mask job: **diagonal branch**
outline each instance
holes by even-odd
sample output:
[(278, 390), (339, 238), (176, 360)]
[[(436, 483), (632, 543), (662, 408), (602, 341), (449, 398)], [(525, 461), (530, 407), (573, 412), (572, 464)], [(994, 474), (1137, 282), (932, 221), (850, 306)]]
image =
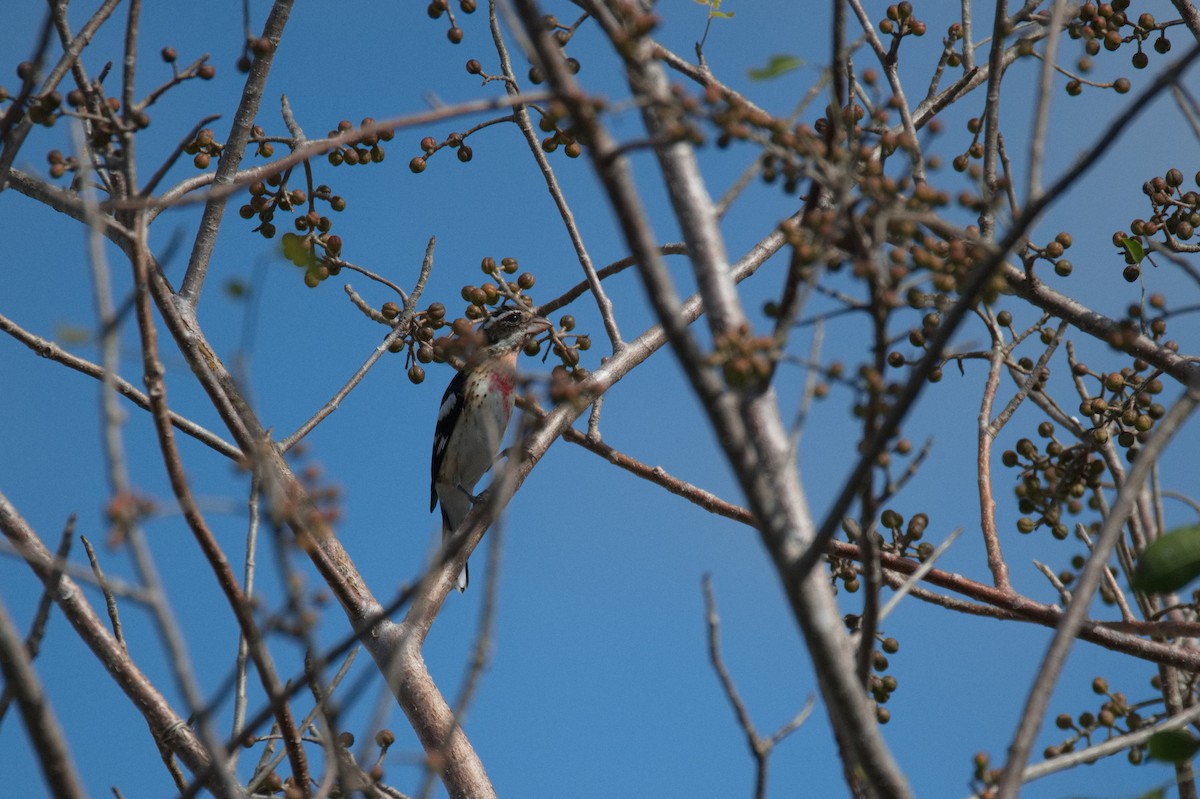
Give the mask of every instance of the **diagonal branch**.
[(11, 690), (15, 696), (35, 754), (51, 794), (59, 799), (81, 799), (86, 795), (63, 733), (43, 689), (24, 644), (1, 598), (0, 601), (0, 671), (4, 676), (7, 690)]
[[(907, 784), (884, 743), (871, 708), (856, 681), (849, 641), (839, 629), (840, 617), (829, 584), (814, 573), (798, 574), (792, 568), (813, 536), (811, 519), (773, 392), (767, 387), (737, 394), (725, 387), (688, 331), (672, 281), (656, 249), (655, 239), (631, 176), (629, 161), (600, 122), (594, 107), (581, 92), (540, 22), (542, 16), (534, 0), (520, 0), (516, 5), (536, 53), (532, 54), (589, 145), (587, 149), (632, 253), (637, 257), (646, 292), (694, 391), (702, 403), (759, 523), (763, 540), (783, 579), (793, 612), (805, 636), (848, 771), (860, 771), (873, 792), (898, 797), (910, 795)], [(669, 135), (675, 103), (661, 66), (653, 59), (653, 44), (631, 32), (612, 10), (599, 3), (588, 3), (589, 10), (624, 57), (627, 78), (634, 95), (642, 101), (643, 122), (654, 146), (678, 224), (682, 229), (713, 336), (744, 330), (745, 320), (728, 268), (713, 206), (697, 170), (691, 147)]]
[[(43, 589), (36, 608), (30, 631), (24, 642), (24, 647), (30, 661), (37, 658), (53, 604), (53, 597), (58, 587), (59, 576), (63, 573), (67, 564), (67, 559), (74, 535), (76, 517), (73, 513), (68, 519), (55, 554), (56, 573)], [(0, 694), (0, 722), (2, 722), (13, 697), (13, 687), (7, 684)]]
[(137, 666), (107, 629), (85, 598), (79, 586), (69, 577), (61, 574), (55, 559), (6, 497), (0, 492), (0, 530), (10, 541), (45, 586), (53, 580), (60, 581), (54, 599), (75, 631), (146, 720), (155, 736), (177, 754), (192, 772), (207, 774), (207, 787), (221, 799), (233, 799), (234, 794), (228, 788), (227, 782), (210, 770), (211, 761), (208, 751), (184, 719), (177, 715), (151, 681)]
[[(256, 55), (246, 80), (241, 100), (235, 113), (231, 129), (221, 154), (212, 184), (217, 187), (234, 182), (261, 102), (262, 95), (275, 53), (292, 8), (292, 0), (275, 0), (261, 36), (272, 44), (267, 53)], [(181, 299), (193, 305), (198, 302), (209, 265), (226, 204), (226, 198), (217, 194), (206, 202), (180, 292)]]
[(1088, 607), (1107, 567), (1109, 557), (1140, 494), (1143, 484), (1162, 453), (1200, 401), (1200, 389), (1188, 390), (1162, 419), (1149, 439), (1141, 449), (1105, 520), (1087, 563), (1075, 586), (1072, 599), (1039, 668), (1009, 750), (1009, 756), (998, 787), (998, 799), (1011, 799), (1016, 796), (1037, 733), (1040, 728), (1050, 696), (1074, 639), (1085, 622)]
[[(516, 105), (514, 109), (514, 117), (537, 164), (569, 236), (589, 288), (594, 298), (610, 340), (614, 352), (624, 346), (616, 319), (612, 303), (604, 289), (570, 207), (534, 129), (527, 105)], [(518, 95), (517, 81), (499, 25), (494, 1), (489, 6), (489, 21), (494, 45), (499, 56), (502, 70), (505, 76), (505, 88), (510, 97)]]

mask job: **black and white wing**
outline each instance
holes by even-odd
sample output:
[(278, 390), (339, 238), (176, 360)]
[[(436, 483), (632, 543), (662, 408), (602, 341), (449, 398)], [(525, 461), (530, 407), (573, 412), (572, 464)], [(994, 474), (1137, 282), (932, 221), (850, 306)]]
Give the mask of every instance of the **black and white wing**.
[(436, 508), (438, 501), (436, 486), (450, 437), (456, 427), (464, 406), (465, 382), (465, 372), (457, 372), (444, 393), (439, 409), (433, 442), (431, 465), (431, 512)]

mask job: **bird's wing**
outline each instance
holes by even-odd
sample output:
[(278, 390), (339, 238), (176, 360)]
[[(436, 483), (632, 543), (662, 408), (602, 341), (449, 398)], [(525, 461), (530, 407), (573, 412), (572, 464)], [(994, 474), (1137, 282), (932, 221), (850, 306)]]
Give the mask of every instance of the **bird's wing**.
[(431, 464), (431, 512), (436, 508), (438, 501), (436, 486), (438, 476), (450, 437), (462, 412), (465, 377), (465, 372), (457, 372), (444, 393), (438, 413), (433, 442)]

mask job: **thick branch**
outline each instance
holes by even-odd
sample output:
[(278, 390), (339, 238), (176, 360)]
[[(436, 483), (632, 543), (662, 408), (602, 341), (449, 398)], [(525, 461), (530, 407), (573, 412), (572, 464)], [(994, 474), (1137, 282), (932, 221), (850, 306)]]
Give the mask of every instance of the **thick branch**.
[[(563, 64), (561, 55), (540, 24), (541, 14), (532, 0), (517, 2), (526, 34), (532, 39), (540, 65), (586, 139), (593, 164), (603, 184), (632, 254), (636, 256), (648, 295), (695, 392), (702, 403), (761, 525), (763, 538), (785, 583), (795, 616), (806, 637), (826, 703), (849, 768), (861, 770), (867, 782), (877, 794), (902, 797), (910, 792), (881, 737), (871, 709), (854, 677), (853, 660), (828, 583), (813, 573), (798, 580), (789, 579), (792, 567), (813, 537), (811, 520), (772, 390), (737, 395), (726, 388), (687, 329), (672, 282), (659, 254), (644, 209), (632, 181), (630, 166)], [(654, 60), (653, 45), (645, 39), (633, 41), (616, 13), (596, 3), (588, 6), (611, 40), (623, 40), (627, 78), (635, 96), (642, 101), (643, 121), (653, 141), (678, 223), (682, 228), (713, 335), (733, 334), (746, 323), (728, 268), (713, 206), (699, 175), (690, 146), (671, 139), (673, 99), (661, 66)]]

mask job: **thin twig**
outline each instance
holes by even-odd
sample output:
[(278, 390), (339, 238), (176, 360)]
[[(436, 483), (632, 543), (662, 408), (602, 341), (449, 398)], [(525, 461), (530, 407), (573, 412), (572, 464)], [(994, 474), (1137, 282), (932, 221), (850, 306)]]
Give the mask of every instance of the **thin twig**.
[(60, 586), (54, 595), (59, 608), (83, 641), (146, 720), (157, 740), (163, 740), (194, 773), (204, 772), (206, 786), (222, 799), (231, 799), (238, 793), (228, 789), (228, 783), (210, 771), (211, 754), (184, 720), (175, 713), (162, 695), (108, 631), (87, 602), (79, 586), (70, 578), (60, 574), (55, 561), (39, 538), (4, 495), (0, 492), (0, 530), (19, 551), (28, 565), (46, 586), (53, 579), (60, 579)]
[(1032, 126), (1033, 130), (1029, 147), (1029, 161), (1026, 192), (1028, 197), (1036, 196), (1041, 190), (1042, 173), (1044, 164), (1045, 142), (1049, 125), (1050, 105), (1053, 94), (1053, 69), (1055, 64), (1060, 37), (1059, 32), (1062, 27), (1067, 7), (1067, 0), (1053, 0), (1050, 18), (1046, 26), (1047, 32), (1045, 50), (1042, 60), (1042, 67), (1038, 86), (1034, 120)]
[(1033, 564), (1047, 579), (1059, 594), (1064, 606), (1070, 602), (1071, 596), (1071, 592), (1062, 582), (1050, 567), (1040, 561), (1034, 560)]
[[(526, 105), (516, 105), (513, 110), (513, 116), (526, 141), (529, 150), (538, 166), (574, 249), (610, 340), (612, 351), (617, 352), (624, 346), (612, 303), (603, 287), (569, 205), (534, 128)], [(504, 85), (510, 97), (519, 95), (517, 80), (500, 27), (494, 2), (489, 2), (489, 22), (494, 46), (498, 54), (502, 71), (505, 77)]]
[(815, 703), (815, 697), (809, 697), (804, 708), (791, 720), (766, 739), (759, 734), (722, 657), (720, 644), (719, 623), (711, 575), (705, 574), (702, 579), (708, 646), (710, 661), (721, 683), (723, 690), (733, 709), (755, 763), (756, 772), (754, 797), (762, 799), (766, 796), (767, 772), (770, 756), (776, 745), (801, 726), (811, 713)]
[[(248, 500), (248, 525), (244, 558), (242, 590), (247, 597), (254, 598), (254, 580), (256, 572), (256, 558), (259, 527), (260, 495), (260, 476), (255, 472), (252, 476)], [(244, 725), (247, 702), (247, 669), (249, 657), (248, 643), (244, 635), (239, 635), (238, 646), (235, 658), (235, 682), (233, 716), (231, 727), (231, 735), (239, 735)], [(231, 766), (236, 768), (238, 757), (241, 751), (240, 747), (230, 753)]]
[[(81, 373), (103, 381), (107, 373), (103, 367), (67, 352), (54, 342), (29, 332), (4, 315), (0, 313), (0, 332), (4, 332), (23, 344), (39, 356), (62, 364)], [(241, 456), (240, 450), (205, 428), (171, 410), (169, 414), (170, 421), (182, 432), (231, 459), (238, 460)], [(111, 377), (113, 389), (145, 410), (150, 410), (150, 402), (144, 393), (122, 378), (115, 375)]]
[[(545, 316), (569, 304), (589, 290), (590, 284), (588, 280), (584, 280), (557, 297), (541, 305), (537, 310), (538, 315)], [(635, 256), (627, 256), (604, 267), (597, 271), (597, 278), (603, 280), (638, 264)], [(657, 250), (663, 255), (686, 255), (687, 251), (685, 244), (681, 243), (662, 244)]]
[[(268, 697), (278, 696), (281, 688), (271, 655), (266, 646), (251, 607), (205, 517), (197, 505), (185, 472), (170, 418), (164, 371), (158, 348), (158, 336), (150, 291), (151, 265), (147, 247), (146, 213), (137, 213), (135, 224), (139, 246), (134, 251), (132, 261), (135, 284), (138, 288), (136, 310), (144, 376), (161, 456), (173, 494), (193, 535), (212, 570), (241, 631), (247, 638), (259, 678)], [(293, 776), (306, 792), (309, 779), (307, 759), (300, 743), (290, 708), (286, 703), (275, 708), (281, 732), (286, 740)]]
[(1183, 729), (1189, 726), (1200, 717), (1200, 705), (1193, 706), (1154, 725), (1145, 727), (1072, 752), (1063, 753), (1054, 758), (1027, 767), (1021, 775), (1022, 784), (1083, 764), (1095, 762), (1100, 759), (1146, 743), (1151, 737), (1166, 731)]
[(922, 580), (931, 572), (937, 561), (949, 548), (962, 533), (964, 528), (959, 527), (953, 530), (935, 549), (905, 580), (903, 584), (895, 591), (879, 612), (879, 623), (882, 624), (896, 608), (901, 600)]
[(404, 312), (395, 321), (395, 326), (332, 398), (323, 405), (304, 423), (294, 432), (279, 443), (280, 452), (285, 452), (291, 449), (321, 422), (336, 410), (347, 396), (362, 380), (370, 369), (389, 349), (394, 342), (402, 340), (408, 332), (408, 328), (433, 266), (433, 254), (436, 243), (436, 237), (430, 237), (418, 277), (411, 294), (406, 297)]
[(117, 605), (115, 597), (109, 587), (93, 548), (86, 536), (79, 536), (83, 545), (93, 572), (105, 598), (106, 606), (115, 639), (123, 649), (127, 648), (124, 638)]

